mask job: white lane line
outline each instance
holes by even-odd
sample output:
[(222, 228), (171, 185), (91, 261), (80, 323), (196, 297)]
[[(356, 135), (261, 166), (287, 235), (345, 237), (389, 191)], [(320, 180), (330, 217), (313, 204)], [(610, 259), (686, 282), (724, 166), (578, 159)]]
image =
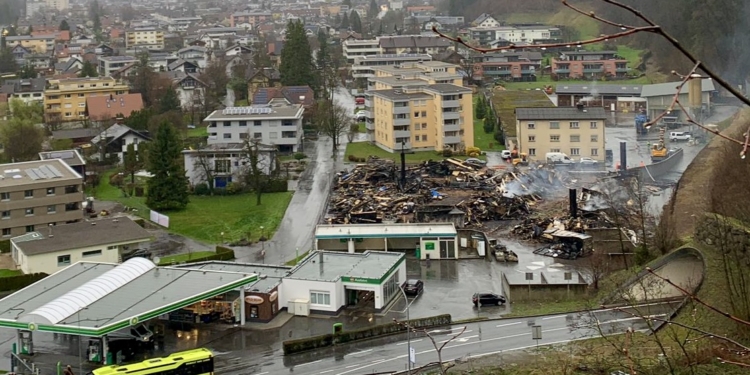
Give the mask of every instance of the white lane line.
[(262, 372), (260, 373), (256, 374), (258, 375), (264, 375), (270, 373), (268, 372)]
[(457, 327), (449, 329), (450, 331), (454, 331), (463, 329), (465, 327)]
[(323, 371), (318, 374), (323, 374), (335, 371), (333, 370), (325, 370), (327, 371)]
[(359, 366), (362, 364), (355, 364), (353, 365), (352, 365), (345, 367), (347, 369)]
[[(460, 332), (454, 332), (456, 331), (445, 334), (448, 335), (446, 336), (458, 334)], [(467, 331), (463, 331), (463, 333), (469, 333), (474, 331), (472, 330), (465, 330)]]
[(498, 325), (496, 326), (497, 328), (510, 326), (520, 324), (524, 322), (516, 322), (514, 323), (510, 323)]
[(548, 320), (562, 318), (566, 317), (568, 315), (560, 315), (556, 316), (553, 316), (542, 318), (542, 320)]
[(357, 371), (358, 371), (365, 368), (373, 366), (377, 364), (393, 361), (402, 359), (406, 358), (406, 355), (401, 355), (393, 358), (387, 359), (386, 359), (380, 362), (363, 365), (357, 368), (354, 368), (350, 370), (338, 373), (335, 375), (343, 375)]
[[(404, 345), (408, 344), (408, 342), (401, 342), (396, 344), (397, 346)], [(422, 339), (417, 339), (419, 340), (411, 340), (411, 343), (415, 343), (423, 341)]]
[(305, 366), (322, 362), (322, 360), (318, 360), (316, 361), (300, 364), (292, 367), (294, 367), (295, 368)]
[(354, 356), (367, 353), (372, 351), (374, 349), (370, 349), (361, 351), (358, 352), (350, 353), (344, 356)]
[[(465, 336), (460, 336), (454, 340), (459, 341), (467, 340), (469, 339), (478, 337), (478, 335), (471, 335), (473, 336), (469, 336), (463, 337)], [(440, 344), (453, 340), (451, 339), (447, 340), (444, 340), (437, 343), (441, 343)]]
[(655, 306), (662, 305), (669, 305), (677, 302), (678, 301), (674, 301), (672, 302), (663, 302), (651, 303), (633, 306), (625, 306), (605, 309), (595, 310), (590, 311), (593, 313), (604, 312), (605, 312), (624, 309), (635, 309), (643, 307)]
[(635, 317), (616, 319), (602, 322), (598, 322), (598, 324), (604, 324), (617, 323), (630, 321), (637, 320), (647, 320), (653, 318), (658, 318), (666, 316), (668, 314), (654, 314), (656, 315), (651, 315), (640, 317)]

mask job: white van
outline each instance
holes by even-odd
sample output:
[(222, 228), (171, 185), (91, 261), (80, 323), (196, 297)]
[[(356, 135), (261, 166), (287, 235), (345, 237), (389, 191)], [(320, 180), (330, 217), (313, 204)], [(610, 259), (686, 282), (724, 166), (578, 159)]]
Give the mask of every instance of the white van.
[(548, 163), (557, 163), (566, 164), (573, 163), (573, 160), (568, 157), (569, 156), (564, 153), (558, 152), (550, 152), (545, 154), (545, 156)]
[(670, 136), (669, 137), (670, 141), (688, 141), (692, 138), (691, 137), (690, 133), (684, 132), (670, 132)]

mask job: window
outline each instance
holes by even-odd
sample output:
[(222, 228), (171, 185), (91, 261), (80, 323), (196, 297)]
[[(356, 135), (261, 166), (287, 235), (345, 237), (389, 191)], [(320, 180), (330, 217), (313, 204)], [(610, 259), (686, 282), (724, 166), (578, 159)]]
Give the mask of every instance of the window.
[(80, 99), (81, 98), (85, 97), (85, 94), (84, 93), (80, 93), (77, 95)]
[(552, 148), (551, 147), (550, 152), (554, 152), (559, 153), (560, 151), (560, 149), (558, 148)]
[(239, 125), (240, 127), (244, 127), (247, 126), (247, 121), (239, 121)]
[(422, 111), (421, 113), (421, 117), (427, 117), (427, 113), (426, 111)]
[(82, 102), (83, 103), (79, 103), (78, 106), (80, 108), (84, 108), (86, 107), (86, 103)]
[(8, 192), (2, 192), (4, 193), (0, 193), (0, 200), (10, 200), (10, 193)]
[(578, 148), (572, 148), (570, 149), (571, 153), (572, 156), (576, 156), (580, 155), (580, 149)]
[(427, 123), (422, 123), (421, 125), (421, 129), (427, 129)]
[(34, 225), (27, 225), (25, 228), (26, 232), (29, 233), (34, 231), (35, 229)]
[(71, 194), (76, 193), (79, 191), (77, 185), (69, 185), (65, 187), (65, 194)]
[(223, 121), (223, 126), (225, 127), (229, 127), (231, 126), (231, 122), (229, 121)]
[(47, 213), (55, 213), (56, 211), (56, 205), (51, 205), (47, 206)]
[(311, 304), (320, 305), (326, 305), (326, 306), (330, 305), (330, 294), (329, 292), (325, 292), (311, 291), (310, 294), (310, 302)]
[(560, 136), (558, 135), (550, 135), (550, 142), (559, 142), (560, 140)]
[(559, 122), (550, 122), (550, 129), (559, 129), (560, 127), (560, 126)]
[(528, 141), (531, 142), (535, 142), (535, 136), (531, 135), (533, 136), (528, 136)]
[(64, 94), (64, 98), (71, 98), (71, 94)]
[(414, 112), (414, 116), (415, 118), (419, 118), (420, 116), (420, 112)]
[(528, 123), (527, 126), (528, 129), (535, 129), (535, 124), (533, 123)]
[(26, 208), (25, 211), (25, 215), (30, 216), (30, 215), (34, 215), (34, 208)]
[(419, 142), (420, 138), (419, 135), (416, 135), (414, 140), (415, 142)]
[(422, 141), (427, 141), (427, 135), (422, 135)]
[(590, 142), (598, 142), (598, 135), (591, 135), (590, 138)]
[(571, 135), (570, 138), (570, 142), (580, 142), (580, 135)]
[(71, 259), (70, 260), (70, 255), (60, 255), (62, 256), (58, 256), (57, 259), (58, 266), (65, 266), (70, 265)]
[(90, 251), (86, 251), (82, 253), (82, 257), (87, 257), (98, 256), (102, 255), (102, 250), (94, 250)]
[(118, 248), (118, 246), (116, 245), (109, 245), (111, 246), (107, 246), (107, 250), (114, 250)]
[(253, 134), (253, 138), (257, 139), (261, 139), (262, 137), (262, 133), (257, 132)]
[(224, 160), (215, 160), (215, 172), (218, 173), (230, 173), (231, 166), (231, 162), (227, 159), (222, 159)]
[(239, 136), (240, 139), (244, 139), (243, 140), (248, 138), (249, 134), (247, 133), (240, 133)]
[(73, 202), (69, 203), (66, 203), (65, 206), (65, 210), (66, 212), (79, 210), (79, 203), (77, 202)]
[(11, 234), (11, 229), (9, 228), (3, 228), (2, 231), (2, 235), (5, 236), (10, 236)]
[(70, 112), (65, 112), (64, 116), (67, 117), (71, 117), (72, 115), (72, 113)]
[(25, 198), (32, 198), (33, 196), (33, 190), (25, 190), (24, 193)]
[(597, 123), (596, 121), (592, 121), (591, 123), (590, 121), (590, 128), (592, 129), (596, 129), (597, 127)]
[(232, 134), (230, 133), (224, 133), (223, 135), (223, 139), (230, 139), (232, 138)]
[(11, 216), (11, 211), (2, 211), (2, 218), (5, 219), (9, 219)]
[(262, 125), (262, 121), (260, 120), (254, 120), (254, 126), (260, 126)]
[(598, 156), (598, 149), (596, 148), (592, 148), (590, 153), (591, 156)]
[(55, 188), (53, 187), (49, 188), (47, 188), (46, 194), (49, 195), (55, 195)]
[(528, 150), (528, 154), (531, 156), (535, 156), (536, 154), (536, 149), (534, 148), (529, 148)]
[(278, 137), (278, 132), (270, 132), (269, 135), (269, 139), (277, 139)]
[(579, 127), (579, 123), (577, 122), (570, 122), (570, 128), (573, 129), (578, 129)]

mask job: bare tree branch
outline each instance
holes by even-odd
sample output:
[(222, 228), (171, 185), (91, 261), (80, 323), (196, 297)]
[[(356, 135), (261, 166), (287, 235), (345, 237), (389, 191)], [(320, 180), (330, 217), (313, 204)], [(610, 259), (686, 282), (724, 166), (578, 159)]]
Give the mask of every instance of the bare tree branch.
[(442, 353), (443, 348), (448, 344), (459, 337), (466, 331), (467, 327), (465, 325), (459, 333), (453, 334), (451, 338), (442, 343), (442, 345), (438, 345), (438, 343), (428, 330), (424, 328), (416, 328), (411, 326), (409, 322), (401, 322), (394, 318), (393, 321), (398, 325), (405, 328), (410, 331), (416, 333), (421, 333), (425, 335), (431, 342), (435, 349), (438, 357), (438, 364), (440, 368), (440, 374), (445, 375), (448, 368), (443, 366)]

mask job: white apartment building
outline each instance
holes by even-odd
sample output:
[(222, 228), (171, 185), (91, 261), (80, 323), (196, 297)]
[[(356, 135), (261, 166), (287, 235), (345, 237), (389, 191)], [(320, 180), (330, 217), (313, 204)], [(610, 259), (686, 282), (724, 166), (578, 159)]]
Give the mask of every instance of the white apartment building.
[(163, 50), (165, 46), (164, 37), (164, 32), (154, 27), (137, 27), (127, 31), (125, 40), (127, 49), (140, 48), (145, 48), (151, 50)]
[(348, 64), (353, 64), (356, 57), (377, 55), (381, 53), (378, 39), (364, 40), (349, 39), (343, 42), (343, 52)]
[(562, 39), (562, 33), (559, 28), (540, 25), (541, 26), (508, 26), (488, 27), (473, 27), (469, 28), (472, 39), (477, 41), (483, 45), (487, 45), (491, 42), (498, 40), (504, 40), (513, 43), (532, 43), (537, 40)]
[(67, 0), (45, 0), (47, 7), (51, 9), (55, 9), (59, 11), (62, 11), (68, 9), (69, 5), (69, 1)]
[(115, 72), (119, 70), (128, 65), (138, 62), (138, 58), (131, 56), (102, 56), (98, 58), (98, 72), (100, 76), (111, 76)]
[(351, 68), (352, 78), (370, 78), (375, 76), (375, 68), (387, 66), (394, 66), (419, 62), (432, 61), (432, 57), (428, 54), (393, 54), (389, 55), (379, 55), (361, 56), (355, 58)]
[(280, 152), (285, 153), (297, 152), (301, 147), (303, 132), (302, 127), (304, 108), (298, 104), (290, 104), (285, 101), (278, 101), (272, 100), (269, 105), (241, 107), (231, 107), (215, 111), (203, 120), (208, 123), (208, 145), (222, 143), (240, 143), (249, 137), (259, 140), (261, 144), (273, 146)]

